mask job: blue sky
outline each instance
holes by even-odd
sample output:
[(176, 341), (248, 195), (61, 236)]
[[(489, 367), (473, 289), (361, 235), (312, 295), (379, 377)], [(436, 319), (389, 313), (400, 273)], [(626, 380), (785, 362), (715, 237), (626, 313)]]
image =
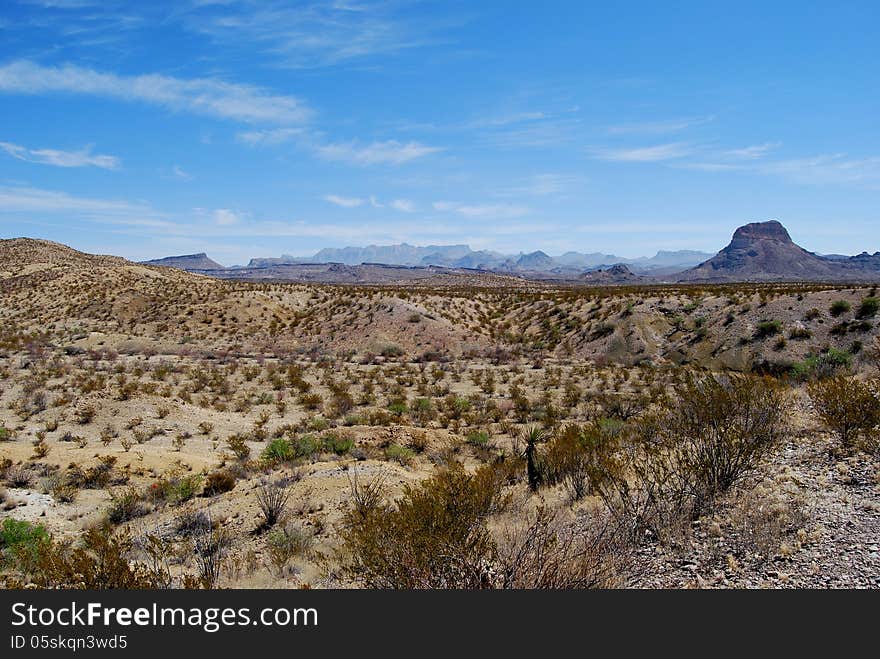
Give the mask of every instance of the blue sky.
[(393, 243), (460, 244), (502, 251), (604, 251), (631, 258), (664, 249), (719, 249), (737, 226), (748, 221), (780, 219), (798, 243), (817, 252), (880, 251), (880, 37), (880, 4), (873, 2), (494, 2), (181, 0), (167, 3), (102, 0), (4, 0), (0, 13), (0, 237), (29, 236), (56, 240), (84, 250), (142, 259), (204, 250), (226, 266), (259, 256), (312, 254), (320, 247)]

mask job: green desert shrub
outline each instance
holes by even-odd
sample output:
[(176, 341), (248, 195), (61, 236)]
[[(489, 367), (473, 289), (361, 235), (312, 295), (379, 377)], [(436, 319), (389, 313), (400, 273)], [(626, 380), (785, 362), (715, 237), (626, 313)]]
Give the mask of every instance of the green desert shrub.
[(42, 525), (35, 525), (26, 521), (6, 518), (0, 526), (0, 565), (10, 566), (19, 562), (31, 563), (38, 557), (40, 545), (49, 541), (49, 535)]
[(337, 455), (344, 455), (348, 453), (354, 448), (355, 442), (353, 437), (348, 430), (339, 432), (334, 432), (324, 435), (323, 439), (324, 449), (329, 453), (333, 453)]
[(263, 462), (270, 465), (274, 465), (293, 460), (295, 456), (295, 451), (290, 441), (285, 438), (276, 438), (270, 442), (261, 453), (261, 458)]
[(831, 348), (825, 352), (815, 355), (810, 355), (804, 360), (792, 365), (790, 371), (792, 378), (798, 381), (804, 381), (812, 379), (822, 379), (833, 375), (842, 370), (848, 370), (852, 364), (852, 353), (835, 348)]
[(284, 572), (291, 560), (295, 558), (306, 556), (311, 550), (314, 540), (314, 533), (296, 525), (289, 524), (269, 532), (267, 539), (267, 551), (272, 565), (276, 568), (279, 577), (283, 576)]
[(876, 297), (865, 297), (862, 301), (856, 313), (857, 317), (861, 319), (874, 317), (880, 309), (880, 300)]
[(393, 443), (386, 447), (384, 452), (386, 460), (397, 462), (403, 466), (411, 465), (415, 457), (415, 453), (411, 448), (394, 443)]
[(758, 323), (755, 332), (755, 336), (757, 339), (761, 339), (776, 335), (781, 331), (781, 322), (777, 320), (765, 320)]
[(488, 432), (480, 430), (473, 430), (467, 434), (466, 440), (468, 444), (476, 448), (484, 448), (488, 446), (490, 441), (490, 436)]
[(318, 455), (324, 451), (324, 441), (318, 436), (310, 434), (306, 434), (291, 440), (295, 458), (311, 458)]
[(850, 311), (851, 309), (851, 305), (848, 301), (844, 300), (836, 300), (831, 304), (830, 308), (830, 312), (833, 317), (838, 317)]
[(603, 464), (607, 464), (612, 452), (618, 448), (616, 438), (618, 430), (604, 425), (598, 421), (588, 425), (568, 424), (558, 429), (547, 443), (546, 448), (540, 460), (541, 481), (548, 484), (563, 484), (570, 498), (576, 502), (592, 492), (592, 481), (601, 472)]

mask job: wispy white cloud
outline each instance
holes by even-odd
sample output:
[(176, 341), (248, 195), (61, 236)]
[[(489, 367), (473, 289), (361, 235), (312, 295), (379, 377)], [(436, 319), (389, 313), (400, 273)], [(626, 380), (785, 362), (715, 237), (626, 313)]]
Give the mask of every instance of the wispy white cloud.
[(540, 196), (546, 196), (562, 194), (576, 184), (580, 179), (574, 176), (548, 173), (535, 175), (518, 183), (498, 193), (498, 196), (517, 196), (521, 195)]
[(303, 128), (293, 128), (283, 128), (249, 131), (241, 132), (237, 133), (236, 138), (239, 142), (252, 146), (276, 146), (290, 141), (307, 134)]
[(675, 168), (709, 172), (720, 172), (741, 171), (749, 169), (748, 165), (742, 164), (725, 163), (713, 162), (689, 162), (685, 163), (676, 163), (674, 166)]
[(215, 224), (219, 226), (230, 226), (238, 224), (243, 218), (242, 214), (230, 209), (224, 208), (216, 209), (210, 214)]
[(0, 142), (0, 148), (11, 156), (24, 161), (67, 168), (93, 166), (105, 169), (118, 169), (121, 161), (115, 156), (96, 154), (92, 154), (92, 145), (77, 151), (67, 151), (55, 149), (32, 149), (9, 142)]
[(184, 170), (178, 165), (174, 165), (172, 168), (172, 174), (179, 179), (186, 181), (193, 179), (192, 175)]
[(466, 217), (482, 219), (504, 219), (524, 216), (530, 212), (530, 209), (524, 206), (505, 204), (484, 204), (480, 205), (463, 205), (456, 208), (456, 212)]
[(581, 119), (577, 116), (580, 108), (576, 106), (555, 111), (533, 111), (529, 110), (476, 119), (460, 128), (476, 131), (482, 138), (499, 147), (506, 148), (530, 148), (557, 145), (572, 141), (581, 125)]
[(301, 100), (293, 96), (275, 94), (259, 87), (222, 81), (211, 78), (184, 79), (156, 74), (124, 76), (69, 64), (57, 67), (45, 66), (26, 60), (19, 60), (0, 66), (0, 92), (24, 94), (60, 93), (97, 96), (124, 101), (137, 101), (159, 106), (174, 111), (184, 111), (217, 118), (252, 123), (301, 124), (309, 119), (311, 112)]
[(122, 218), (129, 218), (133, 216), (156, 218), (160, 215), (147, 204), (118, 200), (110, 200), (75, 196), (61, 191), (55, 191), (23, 186), (0, 186), (0, 212), (38, 212), (67, 213), (94, 216), (103, 216), (110, 215)]
[(828, 154), (809, 157), (780, 160), (762, 163), (755, 168), (761, 173), (783, 177), (795, 183), (820, 185), (833, 184), (853, 185), (875, 189), (880, 189), (880, 157), (852, 158), (844, 154)]
[[(870, 157), (854, 158), (842, 153), (836, 154), (823, 154), (798, 158), (770, 159), (764, 156), (778, 146), (774, 143), (719, 153), (716, 160), (692, 162), (675, 162), (673, 167), (708, 172), (742, 172), (781, 178), (793, 183), (807, 185), (845, 185), (873, 189), (880, 189), (880, 157)], [(739, 154), (738, 158), (730, 154)]]
[[(374, 208), (385, 208), (385, 204), (380, 203), (373, 194), (367, 199), (356, 197), (348, 197), (332, 194), (321, 197), (327, 202), (344, 208), (355, 208), (360, 207), (368, 203)], [(410, 213), (416, 211), (416, 203), (407, 199), (394, 199), (388, 203), (388, 206), (400, 212)]]
[(506, 126), (519, 123), (536, 121), (548, 118), (548, 114), (542, 111), (524, 111), (485, 118), (478, 119), (470, 123), (469, 127), (477, 128), (484, 127), (493, 127)]
[(0, 186), (0, 216), (25, 217), (36, 215), (41, 217), (49, 215), (57, 217), (67, 226), (71, 221), (88, 222), (111, 226), (143, 229), (153, 235), (157, 232), (164, 233), (175, 231), (175, 223), (170, 221), (166, 215), (157, 211), (145, 202), (75, 196), (62, 191), (41, 189), (25, 186)]
[(99, 0), (19, 0), (20, 3), (39, 6), (46, 8), (67, 9), (78, 9), (101, 6), (102, 2)]
[(679, 132), (688, 128), (710, 122), (714, 120), (714, 116), (709, 116), (685, 118), (666, 120), (642, 122), (623, 123), (611, 126), (607, 129), (609, 134), (665, 134)]
[(755, 160), (763, 158), (773, 151), (781, 146), (781, 142), (769, 142), (761, 144), (748, 146), (741, 148), (724, 151), (721, 155), (727, 158), (746, 160)]
[(524, 216), (532, 212), (528, 207), (512, 204), (465, 204), (447, 201), (437, 201), (432, 204), (433, 209), (440, 212), (454, 212), (467, 218), (474, 219), (510, 219)]
[(293, 68), (311, 68), (352, 63), (381, 55), (386, 56), (438, 42), (437, 34), (457, 22), (450, 19), (428, 21), (409, 19), (400, 11), (401, 3), (375, 2), (331, 2), (309, 1), (297, 3), (263, 1), (252, 3), (211, 3), (210, 7), (194, 6), (191, 11), (179, 15), (186, 29), (206, 35), (226, 50), (235, 50), (246, 44), (257, 47), (277, 65)]
[(352, 197), (345, 197), (332, 194), (324, 195), (323, 199), (328, 202), (335, 205), (346, 208), (354, 208), (363, 205), (364, 201), (362, 198)]
[(668, 143), (643, 147), (612, 149), (593, 149), (592, 153), (594, 157), (602, 160), (620, 162), (657, 162), (687, 157), (694, 154), (696, 150), (692, 145), (683, 142)]
[(316, 153), (321, 157), (328, 160), (341, 161), (359, 165), (391, 164), (398, 165), (441, 151), (441, 148), (429, 146), (413, 141), (404, 143), (394, 140), (380, 142), (374, 142), (364, 145), (354, 142), (324, 144), (315, 146)]

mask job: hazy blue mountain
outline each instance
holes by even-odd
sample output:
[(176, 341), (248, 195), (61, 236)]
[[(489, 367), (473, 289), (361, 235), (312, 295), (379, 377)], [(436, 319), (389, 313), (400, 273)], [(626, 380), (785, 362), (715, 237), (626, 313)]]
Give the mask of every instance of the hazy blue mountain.
[[(439, 264), (447, 260), (454, 260), (468, 255), (472, 252), (467, 245), (452, 245), (442, 246), (432, 245), (421, 247), (403, 243), (398, 245), (334, 248), (325, 248), (316, 253), (309, 261), (322, 263), (335, 262), (351, 265), (356, 265), (364, 263), (380, 263), (392, 265), (406, 265), (410, 266)], [(429, 257), (429, 264), (424, 261), (425, 257)]]
[(542, 251), (539, 250), (531, 253), (521, 255), (516, 261), (516, 266), (518, 269), (538, 271), (547, 271), (552, 269), (558, 265), (555, 262), (552, 258)]

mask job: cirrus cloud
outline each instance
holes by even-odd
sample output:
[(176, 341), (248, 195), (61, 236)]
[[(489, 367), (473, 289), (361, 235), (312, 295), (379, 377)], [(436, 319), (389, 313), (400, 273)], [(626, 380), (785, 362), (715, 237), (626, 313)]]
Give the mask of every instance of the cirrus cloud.
[(642, 147), (613, 149), (593, 149), (593, 154), (597, 159), (618, 162), (657, 162), (682, 158), (692, 155), (696, 150), (690, 144), (682, 142), (675, 142), (671, 143)]
[(364, 199), (353, 197), (345, 197), (332, 194), (328, 194), (323, 197), (324, 200), (332, 204), (345, 208), (353, 208), (361, 206), (364, 202)]
[(26, 94), (60, 93), (97, 96), (124, 101), (138, 101), (162, 107), (174, 111), (187, 111), (195, 114), (250, 123), (300, 124), (309, 119), (311, 112), (300, 99), (292, 96), (274, 94), (257, 86), (231, 83), (211, 78), (184, 79), (158, 74), (128, 76), (102, 72), (71, 64), (59, 66), (44, 66), (28, 60), (17, 60), (0, 67), (0, 92)]
[(403, 143), (396, 140), (389, 140), (362, 145), (356, 142), (349, 142), (325, 144), (316, 146), (315, 150), (318, 155), (327, 160), (340, 161), (364, 166), (380, 164), (386, 164), (399, 165), (441, 151), (441, 148), (429, 146), (413, 141)]
[(92, 166), (111, 170), (120, 168), (120, 159), (111, 155), (91, 154), (92, 146), (90, 145), (78, 151), (67, 151), (47, 148), (33, 149), (9, 142), (0, 142), (0, 148), (11, 156), (23, 161), (68, 168)]

